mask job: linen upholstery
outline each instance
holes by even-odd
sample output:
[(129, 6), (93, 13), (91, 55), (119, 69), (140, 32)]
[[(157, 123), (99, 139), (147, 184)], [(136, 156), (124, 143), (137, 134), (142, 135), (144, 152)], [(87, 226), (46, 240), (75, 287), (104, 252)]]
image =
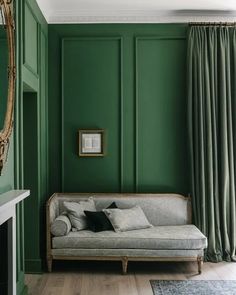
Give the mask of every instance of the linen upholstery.
[(51, 225), (51, 233), (55, 236), (63, 236), (68, 234), (71, 230), (71, 223), (69, 219), (66, 215), (59, 215), (53, 222)]
[(187, 257), (196, 258), (200, 256), (202, 257), (203, 255), (203, 251), (202, 249), (196, 250), (161, 250), (139, 249), (76, 249), (67, 248), (63, 249), (52, 249), (52, 254), (56, 256), (56, 255), (61, 256), (74, 256), (83, 257), (96, 256), (100, 257), (102, 256), (127, 257), (131, 260), (130, 258), (135, 257), (145, 257), (149, 258), (154, 257), (173, 258), (180, 257), (185, 258)]
[(104, 209), (103, 211), (106, 215), (107, 217), (110, 221), (113, 227), (116, 232), (123, 232), (133, 230), (142, 229), (152, 227), (152, 226), (148, 221), (143, 211), (139, 206), (135, 206), (135, 207), (128, 209)]
[(76, 249), (116, 249), (146, 249), (155, 250), (159, 249), (164, 250), (170, 250), (172, 249), (177, 250), (182, 249), (189, 250), (204, 249), (207, 245), (207, 238), (193, 225), (184, 225), (182, 226), (163, 226), (153, 227), (146, 229), (135, 230), (126, 232), (119, 232), (107, 231), (95, 233), (87, 230), (76, 232), (70, 232), (66, 237), (53, 237), (52, 242), (53, 248), (63, 249), (67, 248)]
[(93, 198), (98, 212), (105, 208), (109, 206), (112, 202), (116, 202), (118, 208), (123, 209), (127, 208), (131, 208), (137, 205), (141, 207), (145, 215), (147, 216), (150, 223), (155, 226), (162, 225), (180, 225), (187, 224), (191, 223), (191, 218), (190, 201), (186, 198), (181, 195), (175, 194), (109, 194), (79, 194), (81, 193), (71, 194), (54, 194), (54, 197), (51, 201), (49, 213), (51, 222), (60, 214), (65, 210), (63, 203), (65, 201), (78, 202), (83, 200), (87, 200), (91, 195)]
[(65, 237), (52, 237), (48, 234), (48, 247), (47, 252), (48, 270), (51, 271), (51, 264), (53, 259), (94, 259), (107, 259), (122, 260), (123, 270), (125, 273), (125, 262), (132, 260), (160, 260), (173, 261), (177, 260), (181, 261), (198, 260), (199, 274), (201, 270), (199, 263), (204, 254), (204, 250), (207, 244), (207, 239), (195, 226), (191, 224), (191, 208), (190, 199), (176, 194), (76, 194), (69, 194), (61, 193), (53, 195), (48, 203), (47, 210), (48, 223), (53, 222), (57, 216), (61, 214), (64, 210), (63, 202), (66, 201), (78, 202), (87, 200), (91, 196), (93, 196), (97, 211), (101, 211), (109, 206), (112, 202), (116, 202), (118, 208), (125, 209), (131, 208), (135, 206), (140, 206), (149, 221), (154, 226), (150, 228), (123, 232), (106, 231), (94, 233), (88, 230), (72, 231)]
[[(95, 211), (97, 212), (87, 211), (85, 210), (84, 212), (87, 218), (89, 231), (90, 230), (94, 232), (97, 232), (109, 230), (113, 230), (113, 227), (111, 223), (104, 212), (102, 211)], [(114, 201), (107, 209), (110, 208), (117, 208), (117, 207)]]
[(87, 220), (85, 215), (84, 212), (85, 210), (92, 211), (96, 211), (96, 210), (93, 198), (88, 198), (90, 199), (78, 202), (71, 202), (65, 201), (63, 202), (64, 210), (66, 210), (68, 214), (70, 220), (73, 227), (74, 228), (78, 230), (82, 230), (87, 228), (88, 226)]

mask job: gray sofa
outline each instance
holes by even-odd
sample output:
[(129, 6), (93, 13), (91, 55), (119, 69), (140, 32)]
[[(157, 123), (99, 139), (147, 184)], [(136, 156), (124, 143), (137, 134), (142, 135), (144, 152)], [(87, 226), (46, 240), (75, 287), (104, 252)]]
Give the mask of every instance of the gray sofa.
[[(128, 261), (196, 261), (198, 264), (198, 272), (201, 273), (201, 267), (203, 260), (204, 249), (207, 247), (207, 239), (195, 225), (191, 224), (191, 208), (190, 199), (181, 195), (175, 194), (111, 194), (106, 193), (102, 194), (94, 193), (84, 194), (80, 193), (72, 194), (55, 193), (47, 202), (47, 255), (48, 271), (51, 272), (53, 260), (120, 260), (122, 263), (123, 273), (127, 272)], [(112, 202), (116, 202), (117, 206), (122, 209), (130, 208), (136, 205), (140, 206), (143, 210), (147, 218), (153, 227), (149, 228), (118, 233), (113, 231), (95, 232), (84, 230), (75, 232), (71, 231), (65, 236), (53, 237), (50, 232), (50, 227), (55, 218), (64, 211), (63, 202), (68, 201), (76, 202), (88, 199), (91, 195), (94, 199), (97, 210), (101, 210), (109, 206)]]

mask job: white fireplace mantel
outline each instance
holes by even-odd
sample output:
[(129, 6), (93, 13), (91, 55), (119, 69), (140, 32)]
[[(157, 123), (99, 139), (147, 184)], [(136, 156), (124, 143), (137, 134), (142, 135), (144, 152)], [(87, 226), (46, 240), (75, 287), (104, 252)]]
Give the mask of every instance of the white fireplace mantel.
[(0, 227), (3, 223), (7, 222), (8, 234), (8, 295), (16, 295), (16, 205), (30, 195), (30, 190), (13, 190), (7, 192), (0, 195)]

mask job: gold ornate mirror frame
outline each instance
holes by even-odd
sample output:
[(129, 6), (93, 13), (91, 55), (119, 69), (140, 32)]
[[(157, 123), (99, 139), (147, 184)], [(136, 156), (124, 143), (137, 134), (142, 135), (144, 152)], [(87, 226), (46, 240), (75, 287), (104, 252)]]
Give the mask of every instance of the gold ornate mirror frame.
[(2, 169), (7, 159), (8, 150), (10, 137), (13, 127), (14, 99), (15, 101), (15, 83), (16, 73), (15, 58), (14, 25), (13, 9), (12, 4), (12, 0), (0, 0), (0, 5), (3, 22), (4, 27), (6, 31), (8, 48), (8, 87), (7, 104), (5, 116), (4, 121), (4, 125), (2, 130), (0, 130), (0, 174), (1, 176)]

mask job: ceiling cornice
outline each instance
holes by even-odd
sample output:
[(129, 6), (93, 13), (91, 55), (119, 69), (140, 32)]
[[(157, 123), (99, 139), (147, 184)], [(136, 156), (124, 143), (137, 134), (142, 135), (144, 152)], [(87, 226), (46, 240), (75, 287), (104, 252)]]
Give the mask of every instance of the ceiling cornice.
[(49, 24), (67, 24), (100, 23), (177, 23), (200, 22), (236, 22), (236, 11), (214, 11), (206, 10), (202, 11), (190, 10), (163, 11), (147, 10), (80, 10), (79, 15), (78, 12), (73, 10), (55, 11), (45, 11), (44, 9), (43, 13), (46, 19)]
[(82, 23), (176, 23), (199, 22), (223, 22), (236, 21), (236, 12), (224, 13), (215, 13), (200, 12), (196, 13), (184, 12), (166, 12), (144, 11), (131, 10), (127, 11), (90, 11), (80, 11), (80, 15), (76, 14), (72, 11), (65, 11), (62, 13), (54, 13), (48, 16), (48, 22), (52, 24), (71, 23), (69, 24)]

